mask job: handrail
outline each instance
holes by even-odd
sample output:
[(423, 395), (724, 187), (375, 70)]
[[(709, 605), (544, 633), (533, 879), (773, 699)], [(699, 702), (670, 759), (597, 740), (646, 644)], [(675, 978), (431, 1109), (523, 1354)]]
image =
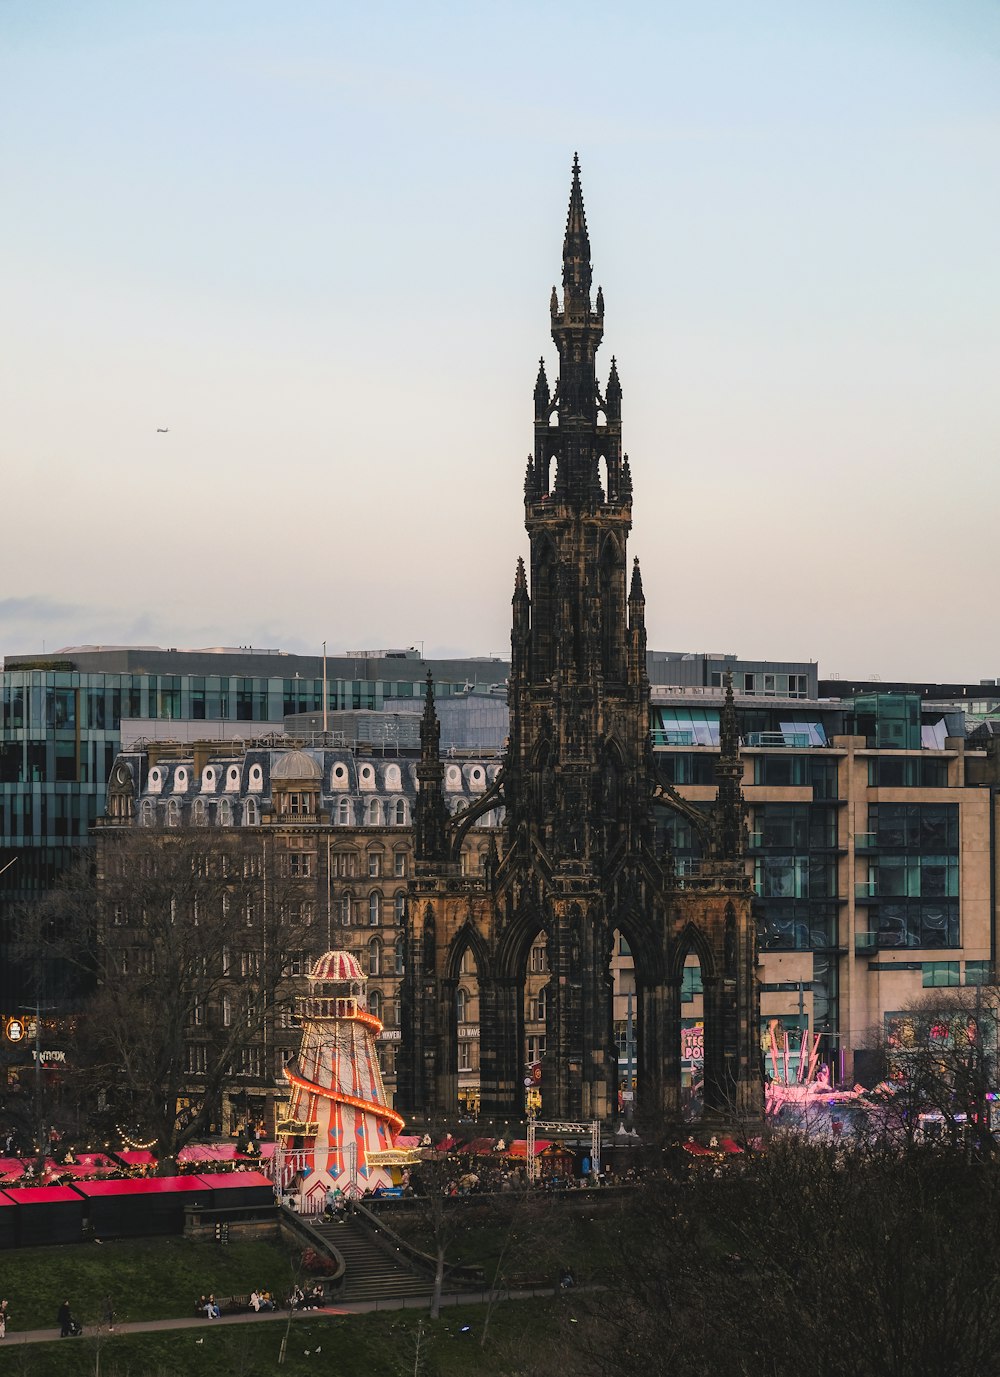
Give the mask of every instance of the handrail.
[[(390, 1248), (385, 1245), (387, 1239), (395, 1253), (404, 1253), (410, 1267), (427, 1270), (433, 1278), (436, 1270), (436, 1260), (400, 1236), (365, 1206), (356, 1201), (352, 1206), (352, 1212), (359, 1215), (383, 1251), (390, 1255)], [(467, 1285), (484, 1285), (484, 1273), (482, 1268), (457, 1264), (445, 1266), (445, 1278)], [(381, 1240), (378, 1235), (385, 1235)]]

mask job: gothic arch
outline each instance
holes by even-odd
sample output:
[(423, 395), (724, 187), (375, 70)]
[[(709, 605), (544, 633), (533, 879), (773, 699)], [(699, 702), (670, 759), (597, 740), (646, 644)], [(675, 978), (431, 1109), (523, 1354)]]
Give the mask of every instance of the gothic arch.
[(445, 979), (458, 982), (461, 972), (462, 959), (466, 950), (471, 951), (475, 961), (477, 977), (480, 982), (492, 978), (492, 963), (488, 946), (479, 929), (468, 919), (455, 935), (449, 949), (446, 966)]
[(703, 980), (715, 978), (718, 974), (716, 960), (710, 944), (703, 930), (690, 920), (675, 941), (670, 973), (673, 978), (679, 981), (682, 977), (685, 962), (688, 955), (692, 954), (697, 956), (701, 966)]

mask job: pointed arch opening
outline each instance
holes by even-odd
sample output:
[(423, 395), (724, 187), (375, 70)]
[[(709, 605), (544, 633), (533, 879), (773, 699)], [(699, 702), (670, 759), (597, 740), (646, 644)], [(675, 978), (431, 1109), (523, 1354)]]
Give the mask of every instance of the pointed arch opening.
[(625, 585), (625, 561), (623, 548), (613, 535), (608, 535), (602, 548), (598, 573), (601, 625), (601, 655), (603, 671), (606, 679), (613, 682), (623, 681), (625, 677), (625, 629), (627, 625)]

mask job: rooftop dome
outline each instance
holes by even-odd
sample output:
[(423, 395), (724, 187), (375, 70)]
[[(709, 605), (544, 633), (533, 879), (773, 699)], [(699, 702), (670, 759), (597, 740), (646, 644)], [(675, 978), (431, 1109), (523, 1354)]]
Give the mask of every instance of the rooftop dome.
[(316, 961), (309, 978), (316, 981), (366, 982), (366, 978), (355, 956), (344, 950), (327, 951)]
[(299, 749), (292, 749), (281, 753), (271, 768), (271, 780), (292, 780), (296, 781), (317, 780), (322, 779), (322, 771), (315, 759), (304, 751)]

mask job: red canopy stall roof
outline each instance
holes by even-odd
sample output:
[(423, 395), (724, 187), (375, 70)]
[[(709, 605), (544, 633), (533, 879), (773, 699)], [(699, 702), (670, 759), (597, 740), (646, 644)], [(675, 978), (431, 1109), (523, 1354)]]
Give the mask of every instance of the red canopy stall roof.
[[(515, 1140), (510, 1144), (507, 1155), (513, 1158), (527, 1158), (527, 1139), (523, 1140)], [(550, 1140), (542, 1140), (536, 1139), (534, 1146), (534, 1155), (537, 1156), (551, 1145)]]
[(155, 1164), (155, 1159), (151, 1151), (144, 1149), (131, 1149), (116, 1152), (115, 1156), (122, 1162), (129, 1166), (151, 1166)]
[(11, 1201), (19, 1205), (62, 1203), (79, 1203), (80, 1197), (76, 1189), (66, 1186), (50, 1186), (15, 1188), (7, 1188), (5, 1193)]
[(487, 1156), (493, 1154), (493, 1145), (495, 1140), (492, 1138), (476, 1138), (468, 1143), (462, 1150), (465, 1153), (476, 1156)]
[(683, 1143), (683, 1148), (692, 1155), (697, 1156), (711, 1156), (712, 1154), (710, 1149), (692, 1140)]
[(0, 1191), (0, 1207), (5, 1206), (15, 1206), (16, 1202), (8, 1197), (6, 1193)]
[(191, 1193), (204, 1192), (206, 1186), (198, 1176), (148, 1177), (137, 1179), (102, 1181), (83, 1181), (75, 1183), (70, 1192), (86, 1197)]
[(273, 1190), (273, 1184), (271, 1180), (260, 1172), (239, 1170), (234, 1172), (214, 1173), (201, 1173), (197, 1179), (212, 1189), (230, 1189), (263, 1186)]

